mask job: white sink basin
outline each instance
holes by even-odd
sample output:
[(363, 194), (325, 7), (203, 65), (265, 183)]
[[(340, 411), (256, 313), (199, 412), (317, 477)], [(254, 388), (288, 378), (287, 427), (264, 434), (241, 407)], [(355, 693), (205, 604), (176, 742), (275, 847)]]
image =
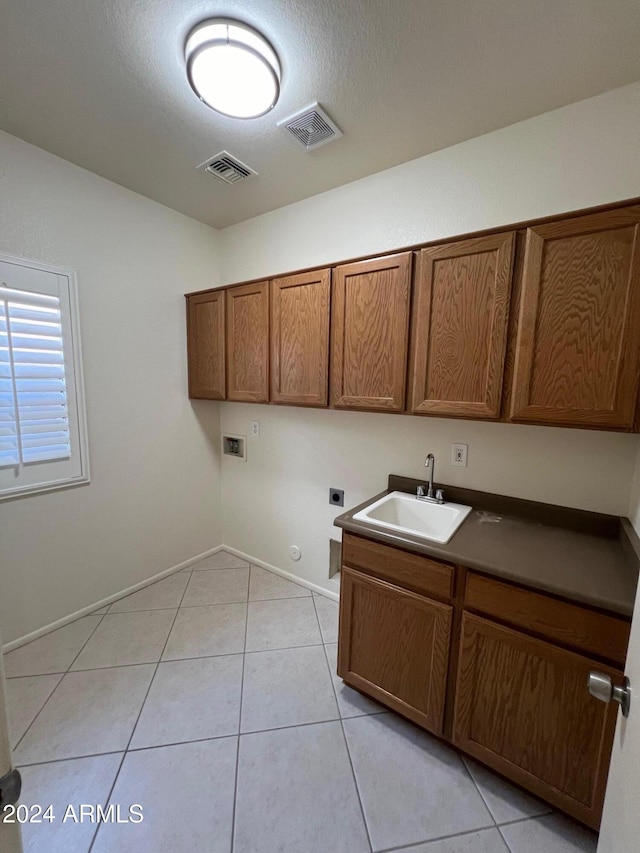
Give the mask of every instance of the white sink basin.
[(473, 507), (447, 502), (440, 504), (420, 500), (414, 495), (396, 491), (388, 494), (354, 515), (354, 520), (366, 522), (391, 531), (410, 534), (443, 544), (447, 543), (471, 511)]

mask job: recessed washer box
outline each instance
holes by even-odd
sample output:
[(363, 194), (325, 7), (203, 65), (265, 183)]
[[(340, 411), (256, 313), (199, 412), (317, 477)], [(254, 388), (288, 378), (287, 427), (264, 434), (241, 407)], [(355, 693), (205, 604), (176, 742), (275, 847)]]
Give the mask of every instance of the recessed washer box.
[(222, 446), (222, 454), (228, 457), (232, 457), (246, 461), (246, 436), (227, 434), (223, 434), (221, 438)]

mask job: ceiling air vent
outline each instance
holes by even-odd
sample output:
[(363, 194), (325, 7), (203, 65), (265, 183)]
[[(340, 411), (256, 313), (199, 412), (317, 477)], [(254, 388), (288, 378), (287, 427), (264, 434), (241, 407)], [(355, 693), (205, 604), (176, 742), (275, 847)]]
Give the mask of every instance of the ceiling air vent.
[(288, 130), (307, 151), (325, 144), (342, 136), (341, 132), (337, 126), (316, 101), (315, 103), (279, 122), (278, 126)]
[(214, 157), (199, 165), (198, 168), (201, 169), (228, 184), (235, 184), (253, 175), (258, 175), (255, 171), (224, 150)]

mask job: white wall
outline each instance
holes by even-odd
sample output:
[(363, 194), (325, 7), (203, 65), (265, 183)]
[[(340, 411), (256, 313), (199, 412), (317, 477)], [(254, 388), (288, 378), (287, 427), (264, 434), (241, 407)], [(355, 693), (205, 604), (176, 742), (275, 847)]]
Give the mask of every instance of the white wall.
[(0, 617), (5, 643), (158, 573), (220, 543), (219, 494), (218, 406), (187, 401), (184, 293), (218, 284), (218, 237), (213, 230), (5, 134), (0, 134), (0, 251), (77, 269), (92, 481), (90, 485), (0, 503)]
[[(261, 437), (249, 441), (248, 461), (224, 460), (222, 467), (224, 542), (327, 587), (328, 540), (335, 511), (328, 503), (329, 486), (345, 488), (347, 507), (384, 488), (388, 472), (422, 477), (425, 453), (436, 453), (438, 480), (529, 498), (624, 515), (628, 514), (632, 480), (640, 439), (633, 435), (407, 417), (222, 404), (220, 429), (248, 435), (250, 420), (261, 420)], [(520, 123), (221, 231), (221, 284), (398, 248), (407, 245), (640, 195), (640, 83)], [(469, 443), (469, 468), (456, 470), (447, 464), (452, 441)], [(300, 563), (292, 563), (286, 554), (289, 544), (298, 544), (304, 552)]]

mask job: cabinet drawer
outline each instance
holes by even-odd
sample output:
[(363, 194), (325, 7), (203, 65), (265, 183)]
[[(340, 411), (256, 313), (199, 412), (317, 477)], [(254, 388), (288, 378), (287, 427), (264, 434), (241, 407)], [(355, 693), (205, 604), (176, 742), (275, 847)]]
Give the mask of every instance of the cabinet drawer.
[(497, 618), (506, 623), (521, 628), (565, 646), (620, 664), (625, 661), (631, 624), (622, 618), (611, 616), (540, 593), (471, 572), (467, 576), (465, 596), (465, 607)]
[(402, 587), (443, 599), (450, 599), (452, 595), (454, 572), (453, 566), (376, 542), (345, 533), (343, 537), (342, 552), (342, 563), (361, 569), (370, 574), (395, 583)]

